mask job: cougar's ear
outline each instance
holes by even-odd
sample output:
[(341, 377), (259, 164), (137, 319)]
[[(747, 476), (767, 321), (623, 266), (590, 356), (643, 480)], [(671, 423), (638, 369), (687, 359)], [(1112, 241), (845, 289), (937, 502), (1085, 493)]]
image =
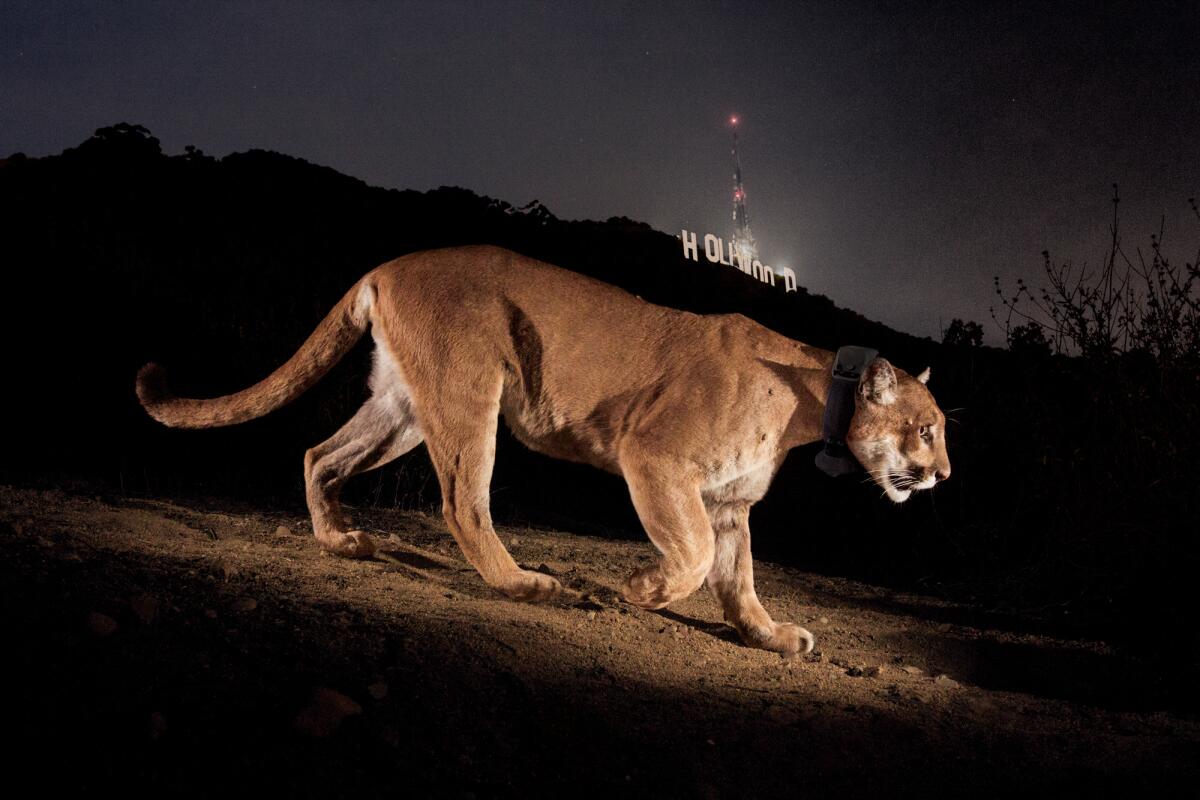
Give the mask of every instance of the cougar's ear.
[(929, 380), (931, 372), (931, 368), (926, 366), (926, 369), (919, 374), (916, 378), (919, 382), (923, 384), (927, 384)]
[(895, 390), (897, 385), (897, 380), (895, 372), (891, 364), (885, 358), (876, 358), (865, 369), (859, 383), (859, 391), (864, 400), (881, 405), (888, 405), (894, 402), (896, 398)]

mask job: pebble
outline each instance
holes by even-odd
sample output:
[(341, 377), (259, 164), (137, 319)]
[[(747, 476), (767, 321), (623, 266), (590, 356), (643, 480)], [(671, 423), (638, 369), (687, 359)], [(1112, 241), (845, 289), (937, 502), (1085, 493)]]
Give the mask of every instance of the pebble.
[(147, 593), (142, 593), (135, 597), (130, 602), (130, 606), (133, 612), (143, 624), (148, 625), (154, 622), (158, 613), (158, 601), (155, 596)]
[(956, 681), (945, 674), (940, 674), (934, 679), (934, 683), (947, 688), (957, 688), (961, 685)]
[(161, 739), (167, 732), (167, 722), (165, 717), (161, 712), (155, 711), (150, 713), (148, 723), (149, 735), (152, 740), (157, 741)]
[(254, 598), (246, 597), (235, 599), (231, 605), (232, 609), (239, 612), (246, 612), (251, 611), (257, 608), (257, 602)]
[(883, 665), (874, 665), (866, 667), (863, 671), (863, 674), (868, 677), (875, 678), (880, 676), (884, 669)]
[(388, 696), (389, 688), (385, 681), (378, 681), (371, 684), (366, 688), (371, 697), (376, 700), (382, 700)]
[(829, 620), (826, 616), (822, 616), (817, 619), (819, 624), (825, 625), (829, 624)]
[(362, 709), (359, 704), (344, 694), (325, 687), (319, 687), (314, 690), (310, 704), (297, 713), (294, 719), (294, 726), (300, 733), (316, 738), (324, 738), (333, 734), (345, 718), (362, 713)]
[(590, 620), (594, 620), (596, 617), (596, 612), (593, 610), (587, 612), (587, 618)]
[(291, 529), (284, 525), (280, 525), (274, 530), (274, 535), (279, 536), (291, 536), (293, 533)]
[(93, 635), (99, 638), (103, 638), (115, 633), (119, 626), (117, 622), (110, 616), (94, 611), (88, 614), (87, 622), (89, 629)]
[(914, 675), (914, 676), (923, 674), (925, 671), (918, 667), (910, 665), (906, 665), (901, 667), (902, 671), (910, 675)]

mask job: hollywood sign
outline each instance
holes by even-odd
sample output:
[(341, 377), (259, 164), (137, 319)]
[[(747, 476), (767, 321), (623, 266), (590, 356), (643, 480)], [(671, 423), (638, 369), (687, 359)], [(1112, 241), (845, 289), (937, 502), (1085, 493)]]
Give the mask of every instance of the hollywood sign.
[[(797, 291), (796, 275), (792, 269), (785, 267), (772, 267), (750, 257), (747, 253), (739, 252), (731, 244), (727, 246), (720, 237), (705, 233), (703, 240), (705, 258), (710, 262), (734, 267), (764, 282), (775, 286), (777, 276), (783, 279), (785, 292)], [(683, 229), (680, 238), (682, 243), (684, 256), (694, 261), (699, 261), (699, 247), (698, 234)]]

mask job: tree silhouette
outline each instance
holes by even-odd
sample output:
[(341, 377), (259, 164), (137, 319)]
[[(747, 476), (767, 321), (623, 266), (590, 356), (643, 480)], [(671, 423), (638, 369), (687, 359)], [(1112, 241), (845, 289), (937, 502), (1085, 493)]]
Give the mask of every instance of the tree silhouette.
[(983, 344), (983, 329), (979, 323), (972, 321), (965, 321), (955, 317), (943, 333), (942, 343), (950, 347), (980, 348)]

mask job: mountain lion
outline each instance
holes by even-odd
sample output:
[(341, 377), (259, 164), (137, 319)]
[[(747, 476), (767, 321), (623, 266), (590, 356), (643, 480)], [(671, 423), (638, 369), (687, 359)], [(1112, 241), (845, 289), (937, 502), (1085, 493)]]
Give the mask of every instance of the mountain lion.
[[(337, 497), (350, 476), (378, 467), (425, 443), (440, 482), (445, 520), (467, 559), (487, 583), (512, 598), (541, 601), (562, 589), (552, 576), (519, 568), (495, 533), (488, 505), (499, 415), (522, 443), (546, 455), (587, 463), (623, 476), (645, 531), (660, 554), (656, 563), (633, 573), (621, 588), (626, 602), (653, 610), (689, 595), (706, 581), (745, 643), (781, 653), (812, 650), (813, 635), (795, 624), (773, 622), (754, 591), (748, 518), (790, 448), (820, 440), (833, 354), (786, 338), (738, 314), (703, 316), (653, 305), (614, 286), (495, 247), (474, 245), (417, 253), (383, 264), (357, 282), (288, 361), (256, 386), (216, 399), (180, 399), (168, 393), (162, 368), (149, 363), (138, 373), (137, 395), (150, 416), (171, 427), (202, 428), (236, 424), (265, 415), (304, 393), (370, 329), (375, 342), (370, 398), (338, 433), (305, 453), (306, 496), (317, 541), (329, 552), (351, 558), (370, 558), (376, 547), (367, 533), (347, 528)], [(895, 503), (950, 476), (942, 414), (925, 385), (929, 370), (914, 378), (877, 357), (861, 376), (846, 445)]]

